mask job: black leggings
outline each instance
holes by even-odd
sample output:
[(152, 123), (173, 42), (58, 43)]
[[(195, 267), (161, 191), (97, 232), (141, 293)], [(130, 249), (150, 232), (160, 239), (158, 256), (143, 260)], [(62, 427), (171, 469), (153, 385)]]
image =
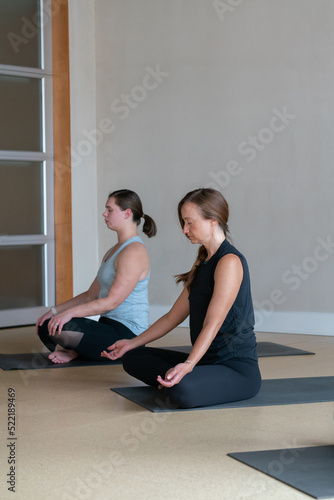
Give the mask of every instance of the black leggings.
[[(251, 398), (259, 392), (261, 384), (261, 377), (257, 361), (247, 358), (229, 360), (222, 363), (209, 365), (199, 364), (176, 385), (165, 390), (166, 396), (172, 405), (179, 408), (188, 408), (217, 405), (224, 403)], [(166, 372), (177, 364), (185, 361), (189, 355), (184, 353), (156, 348), (142, 347), (126, 353), (123, 359), (123, 366), (126, 372), (147, 384), (151, 386), (158, 386), (157, 378), (159, 374), (163, 379)]]
[[(63, 348), (75, 350), (83, 359), (97, 361), (106, 360), (106, 358), (101, 358), (101, 352), (118, 340), (125, 338), (130, 339), (136, 335), (123, 324), (112, 319), (101, 317), (98, 322), (85, 318), (74, 318), (63, 326), (63, 331), (60, 336), (56, 335), (50, 336), (48, 330), (48, 320), (38, 329), (38, 334), (41, 340), (50, 351), (54, 351), (58, 344)], [(111, 359), (109, 363), (114, 363)], [(75, 340), (80, 339), (79, 343)]]

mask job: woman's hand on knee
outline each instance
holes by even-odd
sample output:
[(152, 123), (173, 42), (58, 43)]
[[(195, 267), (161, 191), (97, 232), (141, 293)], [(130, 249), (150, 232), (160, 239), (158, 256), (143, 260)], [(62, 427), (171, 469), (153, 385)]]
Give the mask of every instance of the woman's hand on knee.
[(185, 375), (192, 371), (192, 367), (187, 363), (180, 363), (167, 371), (163, 379), (160, 375), (156, 378), (159, 383), (161, 388), (162, 386), (169, 388), (179, 383)]
[(63, 328), (65, 324), (71, 320), (73, 316), (72, 315), (69, 311), (66, 311), (62, 313), (59, 313), (51, 318), (48, 324), (48, 330), (50, 335), (53, 336), (61, 333)]
[(123, 339), (116, 342), (112, 345), (107, 348), (109, 352), (108, 353), (105, 349), (101, 354), (101, 356), (104, 357), (108, 358), (112, 360), (115, 360), (121, 357), (128, 351), (132, 349), (133, 349), (133, 347), (131, 343), (131, 339)]
[(52, 318), (53, 316), (53, 312), (50, 310), (48, 310), (45, 314), (38, 318), (38, 319), (36, 323), (36, 330), (38, 334), (38, 328), (44, 324), (44, 322)]

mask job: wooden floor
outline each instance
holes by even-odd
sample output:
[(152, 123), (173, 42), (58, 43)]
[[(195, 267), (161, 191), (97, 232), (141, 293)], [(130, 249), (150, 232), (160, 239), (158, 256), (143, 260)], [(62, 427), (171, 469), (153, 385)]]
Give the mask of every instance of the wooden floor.
[[(86, 499), (193, 500), (205, 499), (248, 500), (302, 500), (310, 497), (227, 456), (231, 452), (326, 445), (334, 443), (334, 403), (305, 404), (251, 408), (152, 414), (108, 389), (112, 387), (136, 385), (136, 381), (126, 374), (120, 366), (102, 366), (90, 368), (69, 368), (23, 371), (1, 371), (1, 451), (0, 498), (20, 500)], [(263, 378), (334, 376), (334, 337), (261, 333), (257, 335), (258, 341), (271, 341), (315, 352), (316, 356), (296, 356), (260, 358), (260, 365)], [(43, 349), (32, 326), (16, 329), (0, 330), (0, 353), (38, 352)], [(14, 388), (16, 397), (15, 485), (16, 493), (8, 492), (7, 475), (10, 471), (7, 422), (8, 418), (7, 394), (10, 388)], [(156, 345), (183, 345), (189, 343), (187, 328), (178, 328)]]

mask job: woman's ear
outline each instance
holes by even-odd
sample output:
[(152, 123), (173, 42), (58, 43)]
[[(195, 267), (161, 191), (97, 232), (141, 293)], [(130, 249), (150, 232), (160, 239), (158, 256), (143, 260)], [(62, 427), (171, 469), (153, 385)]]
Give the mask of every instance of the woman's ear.
[(124, 218), (126, 219), (131, 217), (132, 215), (132, 211), (129, 207), (128, 209), (124, 210)]

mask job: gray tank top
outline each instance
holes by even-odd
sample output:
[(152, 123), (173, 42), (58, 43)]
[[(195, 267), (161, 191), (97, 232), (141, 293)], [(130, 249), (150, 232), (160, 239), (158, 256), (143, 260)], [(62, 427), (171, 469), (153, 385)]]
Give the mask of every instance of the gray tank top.
[[(148, 291), (148, 284), (150, 275), (150, 271), (148, 275), (145, 279), (138, 282), (135, 288), (125, 300), (115, 309), (103, 314), (102, 316), (118, 321), (130, 329), (136, 335), (138, 335), (148, 328), (148, 316), (149, 312)], [(139, 236), (135, 236), (123, 243), (113, 256), (108, 259), (111, 249), (107, 254), (98, 271), (97, 277), (100, 287), (100, 291), (99, 298), (103, 298), (107, 296), (109, 290), (116, 276), (115, 261), (118, 254), (128, 245), (134, 242), (138, 242), (143, 243)]]

